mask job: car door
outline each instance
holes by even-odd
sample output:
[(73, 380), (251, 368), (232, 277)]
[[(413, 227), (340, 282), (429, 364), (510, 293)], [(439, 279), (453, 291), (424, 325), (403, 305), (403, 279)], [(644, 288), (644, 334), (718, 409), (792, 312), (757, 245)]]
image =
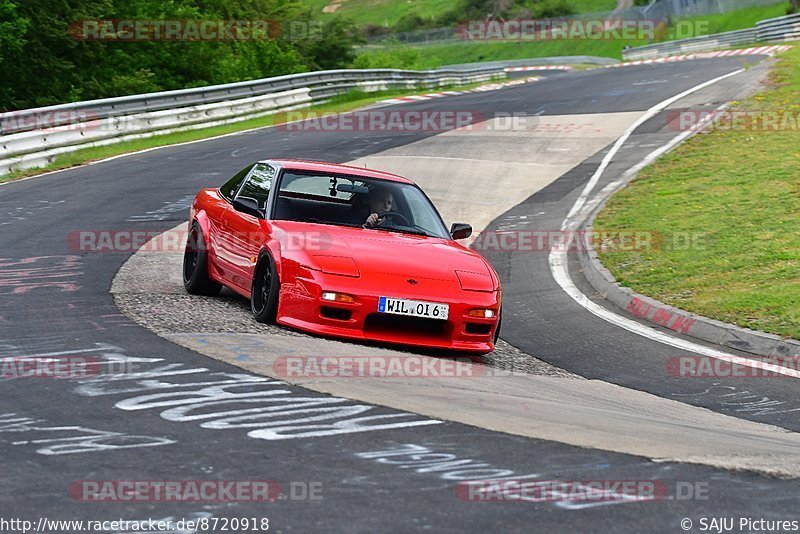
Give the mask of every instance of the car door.
[[(240, 212), (231, 207), (223, 215), (223, 228), (226, 235), (225, 254), (228, 261), (229, 275), (225, 278), (244, 292), (249, 292), (254, 264), (262, 245), (268, 237), (262, 228), (259, 219), (249, 214)], [(257, 163), (238, 192), (235, 198), (249, 198), (256, 201), (260, 210), (265, 213), (267, 203), (276, 171), (272, 166), (264, 163)]]
[(216, 275), (226, 281), (230, 281), (234, 274), (233, 266), (234, 260), (230, 253), (231, 248), (230, 239), (226, 228), (228, 221), (227, 212), (233, 209), (232, 202), (256, 165), (250, 164), (235, 175), (219, 189), (220, 196), (224, 199), (212, 210), (207, 211), (209, 222), (209, 254), (213, 256), (213, 261), (210, 262)]

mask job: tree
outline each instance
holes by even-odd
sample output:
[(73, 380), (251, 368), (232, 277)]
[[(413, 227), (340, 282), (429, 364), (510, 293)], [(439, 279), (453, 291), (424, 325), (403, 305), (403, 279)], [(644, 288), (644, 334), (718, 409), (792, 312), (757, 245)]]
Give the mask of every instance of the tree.
[(17, 5), (10, 0), (0, 0), (0, 64), (7, 57), (17, 52), (24, 46), (25, 42), (24, 36), (30, 25), (30, 20), (23, 17), (18, 13)]
[(312, 30), (320, 27), (313, 19), (309, 8), (299, 0), (0, 0), (0, 110), (20, 109), (83, 100), (248, 80), (316, 69), (346, 67), (354, 58), (353, 44), (359, 39), (350, 25), (342, 21), (327, 22), (320, 32), (311, 32), (303, 36), (290, 35), (270, 36), (266, 39), (224, 41), (86, 41), (80, 33), (70, 34), (71, 29), (81, 28), (80, 20), (158, 20), (277, 21), (288, 28), (295, 24)]
[(75, 86), (80, 84), (83, 73), (78, 71), (76, 60), (85, 45), (71, 37), (68, 31), (69, 22), (107, 12), (111, 0), (23, 0), (4, 0), (4, 17), (9, 15), (17, 21), (10, 24), (20, 23), (11, 42), (16, 52), (4, 56), (0, 65), (0, 109), (6, 109), (53, 104), (64, 101)]
[(359, 35), (352, 24), (342, 19), (336, 18), (329, 22), (325, 22), (324, 25), (317, 26), (318, 30), (309, 32), (305, 38), (298, 41), (296, 45), (309, 62), (311, 70), (323, 69), (322, 70), (339, 68), (351, 64), (356, 56), (353, 45), (357, 42), (366, 42)]

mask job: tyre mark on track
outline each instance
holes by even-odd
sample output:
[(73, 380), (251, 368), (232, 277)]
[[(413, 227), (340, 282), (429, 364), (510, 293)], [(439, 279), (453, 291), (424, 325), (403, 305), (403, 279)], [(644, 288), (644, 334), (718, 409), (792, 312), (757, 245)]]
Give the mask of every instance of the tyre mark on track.
[(6, 295), (11, 294), (18, 295), (41, 289), (58, 289), (63, 292), (74, 292), (79, 290), (81, 286), (76, 282), (83, 274), (81, 267), (81, 260), (79, 256), (40, 256), (17, 259), (9, 258), (0, 258), (0, 294)]

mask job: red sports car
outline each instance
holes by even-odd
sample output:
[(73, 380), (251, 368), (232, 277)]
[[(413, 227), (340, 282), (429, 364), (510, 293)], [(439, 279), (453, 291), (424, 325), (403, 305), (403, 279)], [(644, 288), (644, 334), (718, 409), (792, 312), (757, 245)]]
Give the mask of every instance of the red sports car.
[(223, 285), (248, 298), (256, 321), (271, 322), (322, 335), (484, 353), (492, 351), (499, 335), (501, 312), (501, 290), (498, 275), (483, 257), (455, 241), (469, 237), (473, 229), (467, 224), (453, 224), (449, 232), (434, 206), (421, 189), (408, 179), (388, 173), (343, 165), (293, 160), (268, 160), (249, 165), (220, 187), (201, 190), (191, 208), (183, 274), (185, 288), (191, 294), (216, 295)]

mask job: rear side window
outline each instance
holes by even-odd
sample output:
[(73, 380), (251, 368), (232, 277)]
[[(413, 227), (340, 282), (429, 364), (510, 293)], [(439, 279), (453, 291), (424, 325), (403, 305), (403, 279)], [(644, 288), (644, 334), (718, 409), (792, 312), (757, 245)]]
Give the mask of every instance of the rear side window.
[(264, 164), (257, 164), (249, 178), (239, 192), (238, 197), (246, 197), (256, 200), (260, 210), (265, 209), (275, 171), (271, 166)]
[(243, 181), (249, 172), (253, 167), (253, 165), (249, 165), (234, 176), (219, 189), (223, 197), (231, 203)]

